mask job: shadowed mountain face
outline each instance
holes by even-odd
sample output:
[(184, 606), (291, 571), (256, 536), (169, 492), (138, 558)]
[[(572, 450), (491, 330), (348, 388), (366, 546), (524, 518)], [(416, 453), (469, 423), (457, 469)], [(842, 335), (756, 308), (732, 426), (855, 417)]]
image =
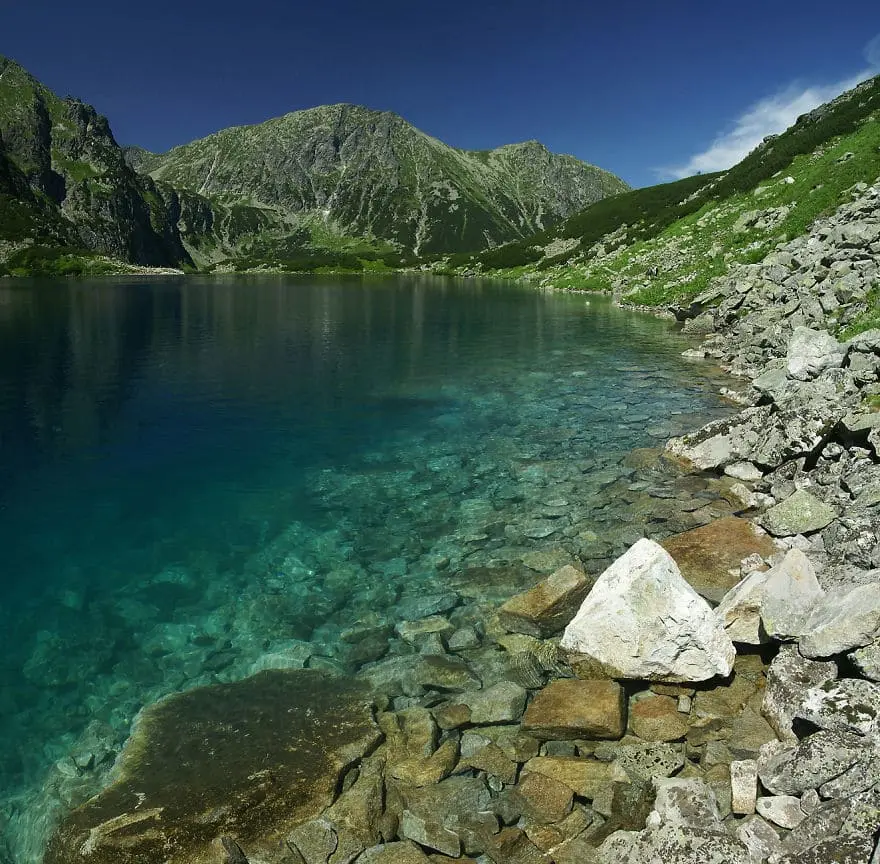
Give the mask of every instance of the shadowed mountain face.
[(230, 128), (155, 157), (137, 151), (133, 161), (157, 180), (230, 202), (241, 201), (260, 204), (296, 214), (314, 214), (349, 234), (366, 235), (393, 242), (416, 254), (478, 248), (530, 234), (606, 196), (627, 190), (626, 184), (609, 173), (568, 156), (554, 154), (535, 141), (475, 152), (458, 150), (424, 134), (396, 115), (341, 103), (293, 113), (254, 126)]

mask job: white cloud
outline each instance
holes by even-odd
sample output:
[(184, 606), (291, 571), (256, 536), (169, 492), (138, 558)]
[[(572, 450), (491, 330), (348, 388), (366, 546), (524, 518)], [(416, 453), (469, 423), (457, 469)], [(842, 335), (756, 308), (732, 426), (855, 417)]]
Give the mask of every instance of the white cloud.
[(880, 33), (865, 46), (864, 56), (868, 66), (857, 74), (841, 81), (826, 85), (810, 85), (794, 84), (753, 104), (737, 119), (729, 130), (719, 135), (705, 150), (694, 155), (683, 165), (660, 169), (656, 172), (664, 179), (677, 179), (701, 172), (706, 173), (727, 169), (745, 157), (768, 135), (780, 133), (793, 124), (797, 117), (832, 99), (865, 79), (877, 74), (880, 69)]

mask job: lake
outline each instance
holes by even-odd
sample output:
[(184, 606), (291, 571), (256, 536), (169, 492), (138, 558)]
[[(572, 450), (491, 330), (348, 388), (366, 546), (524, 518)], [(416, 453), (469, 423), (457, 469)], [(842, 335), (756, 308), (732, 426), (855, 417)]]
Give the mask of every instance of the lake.
[(512, 284), (406, 275), (371, 279), (314, 276), (216, 277), (0, 283), (0, 736), (0, 809), (16, 860), (26, 860), (43, 819), (96, 791), (141, 706), (174, 691), (284, 665), (352, 672), (403, 646), (392, 630), (397, 621), (455, 609), (467, 621), (575, 557), (596, 572), (641, 535), (662, 536), (708, 520), (712, 490), (680, 485), (668, 469), (628, 456), (729, 411), (718, 394), (722, 373), (679, 356), (688, 345), (666, 320), (617, 309), (605, 298), (543, 293)]

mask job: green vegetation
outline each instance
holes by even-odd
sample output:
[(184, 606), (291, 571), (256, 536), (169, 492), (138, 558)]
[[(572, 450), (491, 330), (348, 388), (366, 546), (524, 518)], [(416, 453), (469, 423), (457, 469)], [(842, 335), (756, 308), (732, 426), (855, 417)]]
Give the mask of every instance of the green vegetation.
[(21, 276), (39, 276), (43, 277), (108, 275), (119, 272), (118, 266), (88, 250), (64, 247), (29, 246), (13, 254), (0, 267), (0, 275)]
[(864, 311), (846, 328), (839, 335), (841, 339), (848, 340), (861, 333), (873, 329), (880, 329), (880, 283), (875, 283), (866, 297)]

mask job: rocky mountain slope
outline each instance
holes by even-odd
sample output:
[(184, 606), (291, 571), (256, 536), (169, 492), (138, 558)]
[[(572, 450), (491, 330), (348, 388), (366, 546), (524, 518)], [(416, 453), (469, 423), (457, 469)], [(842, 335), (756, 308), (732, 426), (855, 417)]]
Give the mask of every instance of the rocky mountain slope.
[(553, 154), (534, 141), (483, 152), (458, 151), (420, 132), (395, 115), (344, 104), (290, 114), (256, 126), (228, 129), (160, 156), (138, 148), (119, 148), (106, 119), (73, 97), (61, 99), (14, 62), (0, 56), (0, 273), (113, 272), (126, 264), (204, 269), (314, 269), (320, 266), (353, 269), (395, 266), (426, 253), (483, 248), (533, 233), (603, 197), (628, 188), (616, 177), (570, 157)]
[(780, 243), (802, 235), (816, 218), (828, 215), (848, 200), (850, 187), (859, 182), (872, 183), (880, 173), (880, 78), (874, 78), (802, 117), (785, 133), (769, 139), (741, 162), (723, 174), (706, 175), (636, 191), (601, 202), (533, 238), (484, 253), (452, 258), (451, 266), (481, 270), (502, 268), (555, 287), (615, 290), (632, 302), (650, 305), (662, 304), (699, 294), (712, 278), (726, 274), (736, 264), (760, 261)]
[(275, 208), (289, 214), (315, 214), (347, 235), (366, 235), (389, 241), (414, 254), (480, 248), (531, 234), (604, 197), (627, 190), (626, 184), (612, 175), (569, 156), (552, 154), (536, 140), (480, 152), (459, 151), (417, 130), (399, 116), (352, 105), (340, 104), (299, 111), (256, 125), (227, 129), (159, 156), (137, 153), (133, 163), (154, 178), (227, 202), (243, 202)]

